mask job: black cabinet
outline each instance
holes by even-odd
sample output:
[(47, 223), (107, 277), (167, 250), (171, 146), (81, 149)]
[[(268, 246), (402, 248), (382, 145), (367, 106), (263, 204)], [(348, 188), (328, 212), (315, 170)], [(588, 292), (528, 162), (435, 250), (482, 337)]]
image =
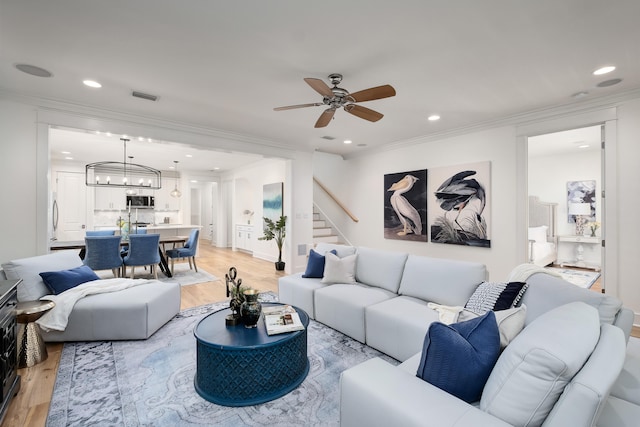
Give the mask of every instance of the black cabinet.
[(2, 423), (12, 397), (16, 395), (19, 390), (20, 384), (20, 378), (17, 374), (17, 342), (16, 338), (17, 332), (16, 316), (17, 294), (17, 287), (21, 280), (0, 280), (0, 378), (2, 381), (0, 392), (0, 424)]

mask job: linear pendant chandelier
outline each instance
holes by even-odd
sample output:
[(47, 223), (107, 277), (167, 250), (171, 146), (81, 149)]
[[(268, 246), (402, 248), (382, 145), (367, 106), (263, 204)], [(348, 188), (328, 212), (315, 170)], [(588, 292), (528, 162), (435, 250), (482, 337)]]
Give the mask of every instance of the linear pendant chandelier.
[(133, 190), (138, 189), (161, 189), (161, 171), (147, 166), (127, 162), (126, 145), (129, 139), (125, 138), (120, 138), (124, 145), (124, 157), (123, 162), (114, 162), (110, 161), (90, 163), (86, 165), (85, 170), (86, 186), (97, 187), (116, 187), (125, 188)]

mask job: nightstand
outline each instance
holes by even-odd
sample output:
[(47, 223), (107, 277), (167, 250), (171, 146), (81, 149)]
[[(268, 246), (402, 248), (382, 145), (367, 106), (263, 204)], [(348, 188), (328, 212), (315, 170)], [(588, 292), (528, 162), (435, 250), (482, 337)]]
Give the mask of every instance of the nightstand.
[(575, 250), (576, 256), (575, 260), (564, 260), (566, 261), (559, 260), (560, 267), (574, 267), (592, 269), (596, 271), (600, 271), (601, 267), (599, 263), (587, 262), (584, 261), (584, 245), (601, 245), (601, 238), (596, 236), (596, 237), (573, 235), (567, 235), (563, 236), (558, 236), (558, 243), (571, 243), (575, 245)]

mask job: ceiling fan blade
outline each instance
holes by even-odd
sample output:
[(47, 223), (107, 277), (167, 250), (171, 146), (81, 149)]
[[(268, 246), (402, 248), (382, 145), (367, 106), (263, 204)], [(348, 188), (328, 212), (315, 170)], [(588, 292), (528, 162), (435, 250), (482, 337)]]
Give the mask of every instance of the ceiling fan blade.
[(349, 112), (349, 113), (366, 120), (373, 122), (380, 120), (383, 116), (383, 114), (373, 110), (354, 104), (349, 104), (344, 106), (345, 111)]
[(330, 87), (322, 80), (314, 78), (304, 78), (304, 81), (312, 87), (316, 91), (322, 95), (329, 98), (333, 98), (334, 95)]
[(274, 111), (278, 111), (294, 109), (308, 107), (325, 105), (322, 103), (309, 103), (307, 104), (303, 104), (286, 106), (278, 107), (274, 108)]
[(317, 128), (325, 127), (329, 124), (335, 113), (335, 108), (329, 108), (324, 111), (319, 118), (316, 123), (314, 127)]
[(354, 101), (352, 102), (362, 102), (391, 97), (396, 95), (395, 89), (389, 85), (384, 85), (375, 87), (352, 93), (348, 97)]

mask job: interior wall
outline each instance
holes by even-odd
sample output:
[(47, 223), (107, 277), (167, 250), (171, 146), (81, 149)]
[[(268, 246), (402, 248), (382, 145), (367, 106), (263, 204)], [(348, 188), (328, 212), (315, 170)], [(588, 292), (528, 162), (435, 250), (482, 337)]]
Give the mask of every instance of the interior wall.
[[(435, 141), (419, 141), (409, 146), (343, 161), (338, 157), (323, 156), (321, 161), (314, 161), (314, 173), (321, 181), (335, 183), (331, 188), (341, 200), (346, 200), (360, 221), (356, 223), (346, 222), (344, 228), (353, 245), (381, 248), (421, 255), (481, 262), (487, 266), (491, 280), (504, 280), (518, 262), (513, 247), (513, 237), (516, 231), (516, 219), (514, 215), (516, 190), (515, 181), (515, 129), (511, 127), (502, 127)], [(491, 248), (482, 248), (454, 245), (385, 239), (383, 231), (383, 209), (385, 189), (383, 179), (385, 174), (447, 166), (461, 165), (481, 161), (490, 161), (492, 201), (491, 214)], [(431, 197), (427, 203), (435, 203)]]

